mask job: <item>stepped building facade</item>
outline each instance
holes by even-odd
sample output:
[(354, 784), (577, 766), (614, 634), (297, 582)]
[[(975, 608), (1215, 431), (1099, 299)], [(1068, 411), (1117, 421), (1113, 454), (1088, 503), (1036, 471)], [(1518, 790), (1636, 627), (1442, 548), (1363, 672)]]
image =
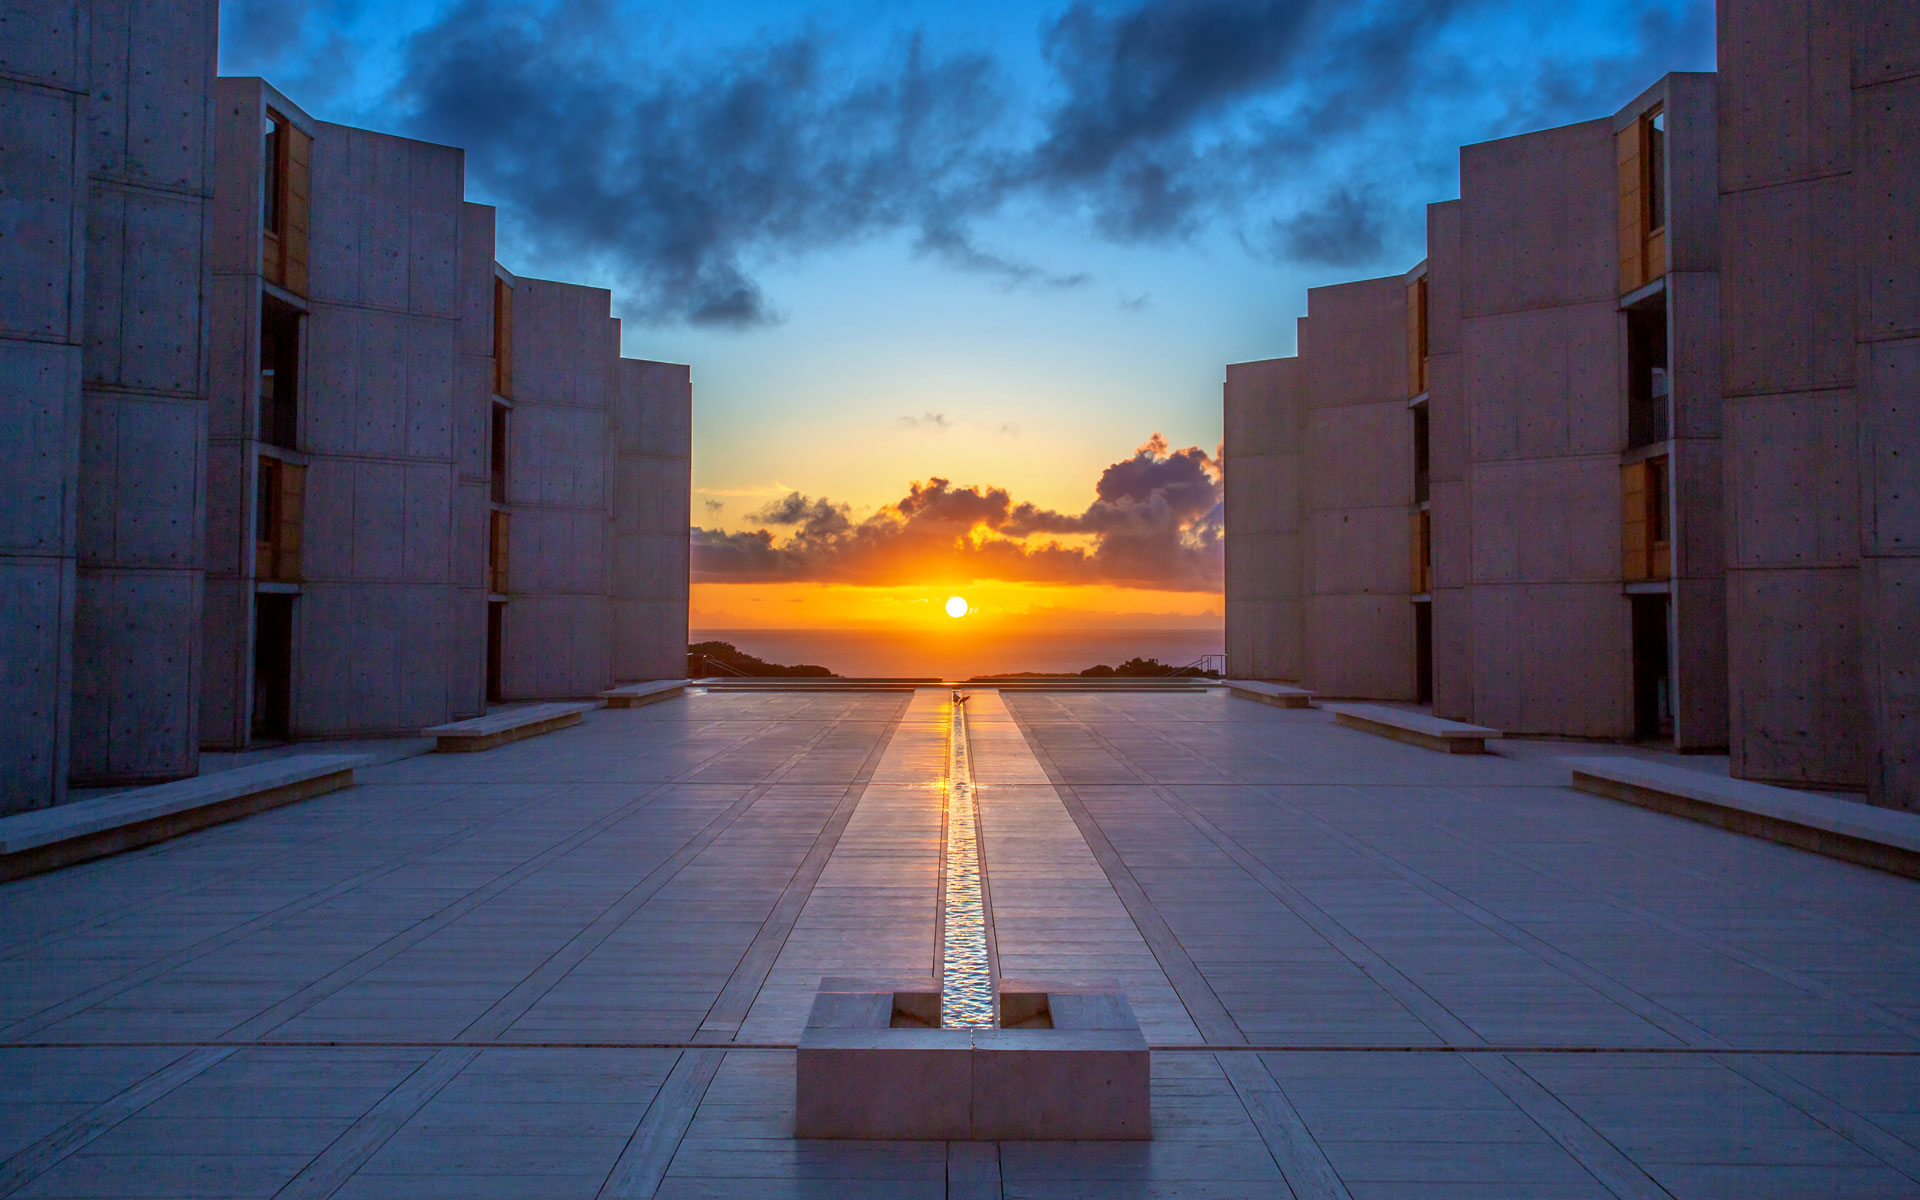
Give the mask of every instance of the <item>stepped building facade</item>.
[(617, 683), (682, 674), (686, 631), (691, 379), (687, 367), (623, 359), (609, 291), (517, 277), (495, 262), (494, 210), (465, 201), (463, 151), (319, 121), (261, 79), (215, 79), (216, 4), (154, 10), (95, 0), (10, 10), (0, 48), (0, 124), (21, 134), (0, 147), (0, 199), (21, 216), (19, 235), (0, 239), (0, 414), (24, 466), (0, 480), (0, 716), (10, 729), (0, 761), (0, 813), (60, 803), (72, 788), (160, 781), (196, 774), (200, 749), (238, 749), (266, 741), (392, 735), (484, 712), (489, 702), (590, 696)]
[(1332, 696), (1428, 704), (1435, 715), (1528, 735), (1652, 741), (1683, 751), (1727, 751), (1737, 777), (1858, 791), (1877, 804), (1920, 808), (1920, 507), (1916, 335), (1920, 330), (1920, 173), (1909, 147), (1920, 122), (1920, 33), (1886, 4), (1851, 0), (1844, 36), (1801, 0), (1738, 0), (1720, 5), (1720, 71), (1666, 76), (1613, 116), (1463, 148), (1460, 198), (1428, 207), (1426, 259), (1404, 275), (1310, 290), (1293, 357), (1226, 368), (1227, 650), (1233, 674), (1298, 683)]

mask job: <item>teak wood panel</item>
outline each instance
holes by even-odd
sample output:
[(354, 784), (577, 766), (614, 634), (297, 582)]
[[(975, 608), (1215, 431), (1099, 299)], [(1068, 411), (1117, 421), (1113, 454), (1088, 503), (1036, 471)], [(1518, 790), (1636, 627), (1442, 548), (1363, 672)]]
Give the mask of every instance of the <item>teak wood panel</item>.
[(1413, 595), (1430, 594), (1432, 589), (1431, 540), (1431, 513), (1425, 509), (1410, 513), (1410, 588)]
[(495, 594), (504, 594), (508, 591), (509, 537), (509, 513), (494, 510), (490, 515), (489, 562), (489, 579), (488, 590)]
[(1429, 300), (1427, 278), (1423, 276), (1407, 287), (1407, 343), (1409, 396), (1415, 396), (1428, 391)]
[(1629, 582), (1661, 581), (1670, 578), (1670, 539), (1658, 537), (1660, 522), (1656, 507), (1661, 505), (1664, 489), (1660, 485), (1668, 464), (1665, 456), (1622, 465), (1623, 543), (1623, 578)]
[(1616, 135), (1616, 160), (1618, 184), (1618, 209), (1620, 293), (1630, 292), (1666, 275), (1666, 247), (1665, 214), (1654, 212), (1652, 165), (1650, 157), (1654, 151), (1651, 122), (1661, 111), (1655, 108)]
[(261, 491), (267, 510), (262, 521), (269, 535), (267, 539), (256, 542), (255, 574), (258, 579), (276, 582), (299, 582), (302, 577), (305, 467), (262, 456), (257, 465), (267, 485)]
[(496, 277), (494, 281), (493, 313), (494, 323), (493, 349), (494, 363), (493, 389), (495, 394), (505, 398), (511, 398), (513, 382), (513, 288), (506, 281)]

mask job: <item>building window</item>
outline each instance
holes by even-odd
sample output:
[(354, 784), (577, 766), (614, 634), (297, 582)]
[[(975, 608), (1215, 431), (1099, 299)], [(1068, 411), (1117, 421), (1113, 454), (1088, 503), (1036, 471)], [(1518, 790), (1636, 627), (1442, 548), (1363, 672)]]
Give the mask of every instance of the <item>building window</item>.
[(1665, 118), (1663, 110), (1655, 107), (1617, 134), (1616, 160), (1618, 179), (1620, 292), (1632, 292), (1666, 275), (1666, 230), (1668, 207), (1668, 174), (1665, 163)]
[(1628, 351), (1628, 448), (1634, 448), (1663, 442), (1670, 437), (1671, 405), (1668, 359), (1667, 312), (1663, 302), (1627, 311)]
[(509, 408), (502, 404), (494, 404), (492, 408), (490, 448), (491, 499), (497, 503), (507, 503), (507, 486)]
[(1665, 152), (1665, 117), (1663, 109), (1655, 108), (1642, 120), (1645, 127), (1644, 150), (1647, 185), (1646, 223), (1645, 228), (1648, 235), (1664, 232), (1667, 210)]
[(259, 440), (282, 448), (295, 449), (298, 431), (298, 409), (300, 313), (271, 297), (263, 297), (260, 333), (260, 375), (258, 404)]
[(284, 215), (285, 150), (284, 119), (269, 109), (265, 118), (263, 143), (264, 193), (263, 229), (276, 238), (282, 235)]
[(255, 573), (256, 579), (274, 582), (298, 582), (301, 578), (302, 541), (305, 467), (262, 455), (257, 461), (255, 516), (256, 554)]
[(1663, 581), (1671, 575), (1671, 510), (1668, 480), (1669, 459), (1664, 455), (1622, 465), (1623, 522), (1623, 576), (1627, 582)]
[(262, 147), (263, 226), (262, 274), (268, 281), (304, 296), (308, 287), (308, 238), (311, 137), (294, 126), (281, 114), (267, 110)]

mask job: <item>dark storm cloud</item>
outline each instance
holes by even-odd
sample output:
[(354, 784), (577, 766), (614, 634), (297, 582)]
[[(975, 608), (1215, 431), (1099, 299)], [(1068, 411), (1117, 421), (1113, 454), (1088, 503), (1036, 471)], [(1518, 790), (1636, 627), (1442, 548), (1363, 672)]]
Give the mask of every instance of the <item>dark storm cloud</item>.
[[(947, 49), (910, 35), (873, 51), (811, 24), (739, 45), (691, 52), (647, 40), (650, 13), (621, 0), (456, 0), (402, 45), (392, 67), (375, 58), (383, 89), (368, 111), (406, 114), (401, 131), (465, 147), (475, 190), (502, 205), (504, 227), (521, 249), (614, 286), (625, 317), (746, 329), (780, 319), (760, 280), (768, 266), (879, 235), (904, 234), (917, 255), (1016, 289), (1075, 290), (1092, 281), (1072, 263), (1036, 262), (981, 241), (982, 223), (1044, 215), (1119, 242), (1172, 241), (1223, 228), (1259, 257), (1317, 266), (1392, 268), (1419, 256), (1420, 205), (1449, 194), (1456, 143), (1607, 113), (1667, 69), (1711, 65), (1711, 0), (1625, 0), (1589, 18), (1611, 31), (1612, 51), (1555, 59), (1527, 42), (1535, 11), (1519, 0), (1141, 0), (1120, 6), (1073, 2), (1035, 29), (1044, 75), (1037, 94), (989, 53)], [(228, 51), (254, 69), (281, 53), (292, 77), (337, 53), (348, 21), (379, 10), (375, 0), (228, 0)]]
[(1184, 590), (1216, 590), (1222, 585), (1221, 465), (1197, 446), (1176, 451), (1157, 433), (1129, 457), (1107, 467), (1095, 487), (1095, 500), (1081, 513), (1063, 513), (1015, 501), (1007, 489), (986, 485), (958, 486), (940, 476), (912, 484), (905, 495), (856, 523), (845, 505), (795, 492), (747, 516), (761, 528), (734, 532), (696, 528), (691, 532), (694, 579), (708, 582), (801, 581), (879, 584), (924, 582), (931, 578), (1116, 585)]
[(1316, 206), (1306, 208), (1285, 219), (1276, 219), (1272, 224), (1273, 248), (1276, 256), (1302, 263), (1329, 266), (1350, 266), (1377, 260), (1385, 249), (1386, 236), (1377, 199), (1339, 187)]

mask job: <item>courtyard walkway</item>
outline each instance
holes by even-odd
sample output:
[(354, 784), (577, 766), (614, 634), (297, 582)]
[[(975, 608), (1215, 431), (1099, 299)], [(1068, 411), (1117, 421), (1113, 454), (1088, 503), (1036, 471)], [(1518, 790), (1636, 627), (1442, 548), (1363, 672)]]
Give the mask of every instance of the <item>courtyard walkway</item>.
[(1486, 757), (1443, 756), (1335, 726), (1329, 717), (1202, 693), (976, 692), (968, 713), (995, 949), (1006, 976), (1102, 975), (1122, 981), (1154, 1047), (1154, 1140), (1149, 1143), (831, 1143), (792, 1139), (794, 1045), (820, 975), (930, 973), (935, 968), (945, 692), (706, 693), (641, 709), (595, 711), (582, 726), (482, 754), (415, 757), (362, 771), (360, 786), (157, 846), (0, 887), (0, 1197), (1106, 1197), (1912, 1197), (1920, 1194), (1920, 884), (1570, 790), (1554, 747), (1521, 743)]

